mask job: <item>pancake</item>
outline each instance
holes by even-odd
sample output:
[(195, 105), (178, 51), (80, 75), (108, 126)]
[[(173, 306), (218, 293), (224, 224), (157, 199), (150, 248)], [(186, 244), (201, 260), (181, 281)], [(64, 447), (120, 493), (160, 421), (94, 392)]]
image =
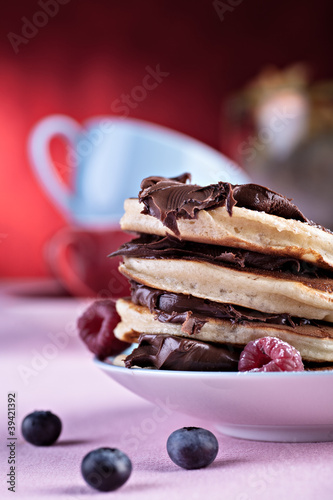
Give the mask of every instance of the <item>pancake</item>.
[(250, 322), (259, 322), (292, 326), (309, 325), (317, 326), (326, 324), (331, 326), (331, 324), (294, 316), (285, 313), (281, 314), (275, 314), (265, 313), (233, 304), (220, 303), (196, 297), (192, 295), (186, 295), (169, 292), (148, 287), (139, 283), (131, 281), (131, 301), (135, 304), (147, 307), (159, 321), (164, 322), (181, 323), (183, 331), (186, 331), (189, 335), (199, 331), (205, 322), (205, 318), (228, 319), (233, 323)]
[[(282, 218), (278, 216), (235, 206), (230, 217), (226, 207), (222, 206), (215, 209), (199, 211), (196, 219), (178, 219), (179, 237), (183, 240), (241, 248), (271, 255), (278, 255), (291, 256), (328, 269), (333, 269), (333, 234), (301, 221)], [(138, 199), (127, 199), (124, 205), (125, 213), (120, 222), (122, 230), (163, 236), (167, 234), (174, 235), (173, 231), (164, 225), (159, 219), (142, 213), (144, 206)]]
[[(292, 201), (264, 187), (252, 184), (238, 185), (222, 182), (203, 187), (186, 183), (188, 174), (175, 178), (148, 177), (142, 181), (138, 198), (125, 200), (125, 213), (121, 220), (122, 230), (140, 234), (138, 238), (120, 248), (111, 256), (122, 255), (123, 261), (118, 270), (132, 282), (132, 298), (118, 300), (116, 306), (121, 319), (114, 332), (118, 339), (128, 342), (137, 342), (141, 334), (152, 337), (140, 346), (139, 357), (143, 363), (151, 363), (150, 355), (169, 345), (176, 346), (172, 353), (172, 359), (177, 359), (177, 369), (182, 369), (178, 359), (183, 359), (188, 370), (188, 360), (177, 355), (177, 350), (186, 350), (187, 344), (176, 339), (191, 339), (191, 349), (207, 351), (202, 343), (239, 350), (249, 342), (262, 337), (276, 337), (296, 348), (307, 363), (333, 363), (333, 264), (333, 233), (307, 219)], [(167, 369), (172, 369), (169, 358)]]
[(333, 274), (332, 270), (323, 269), (317, 266), (289, 256), (275, 256), (251, 251), (244, 249), (180, 240), (169, 235), (163, 237), (154, 235), (142, 234), (138, 237), (124, 244), (116, 251), (111, 254), (110, 257), (118, 256), (143, 258), (172, 259), (197, 260), (239, 269), (249, 268), (249, 270), (254, 269), (258, 272), (263, 271), (278, 271), (278, 274), (295, 279), (299, 276), (313, 278), (322, 278), (325, 280), (333, 280)]
[(313, 288), (316, 280), (302, 279), (285, 279), (276, 273), (260, 273), (253, 271), (234, 269), (205, 262), (176, 259), (143, 259), (131, 257), (125, 257), (119, 268), (120, 272), (130, 279), (150, 287), (165, 290), (176, 293), (189, 294), (216, 302), (235, 304), (264, 312), (281, 314), (285, 313), (295, 316), (333, 322), (333, 295), (332, 290), (333, 280), (326, 281), (318, 280), (316, 285), (324, 289)]
[(231, 321), (211, 318), (202, 326), (199, 332), (189, 335), (182, 330), (182, 325), (175, 323), (163, 323), (157, 320), (147, 307), (133, 304), (130, 299), (119, 299), (116, 305), (117, 311), (121, 318), (121, 322), (116, 326), (114, 333), (118, 339), (128, 342), (137, 342), (141, 333), (182, 336), (206, 342), (211, 342), (219, 344), (230, 344), (236, 346), (244, 346), (249, 342), (258, 338), (269, 336), (277, 337), (295, 347), (301, 353), (303, 360), (315, 362), (333, 362), (333, 327), (326, 325), (319, 326), (307, 325), (292, 327), (284, 325), (267, 324), (262, 322), (256, 322), (232, 323)]

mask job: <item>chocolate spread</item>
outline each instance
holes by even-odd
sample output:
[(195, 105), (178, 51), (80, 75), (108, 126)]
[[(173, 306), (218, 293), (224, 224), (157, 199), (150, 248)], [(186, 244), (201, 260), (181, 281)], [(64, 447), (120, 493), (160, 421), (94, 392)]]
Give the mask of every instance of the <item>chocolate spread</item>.
[(134, 239), (121, 246), (116, 252), (112, 253), (110, 257), (120, 256), (153, 259), (180, 259), (196, 261), (203, 261), (218, 265), (224, 266), (268, 276), (272, 276), (275, 278), (299, 280), (308, 286), (325, 291), (333, 291), (333, 272), (325, 269), (320, 268), (313, 264), (292, 257), (264, 254), (243, 249), (180, 240), (170, 235), (163, 237), (155, 235), (142, 234), (139, 238)]
[(160, 322), (165, 322), (178, 323), (182, 324), (182, 331), (189, 335), (198, 333), (202, 327), (210, 318), (223, 319), (229, 320), (233, 323), (256, 322), (261, 322), (269, 324), (283, 325), (291, 327), (308, 325), (312, 324), (317, 326), (317, 322), (302, 318), (295, 318), (286, 313), (282, 314), (276, 314), (266, 313), (231, 304), (214, 302), (207, 299), (198, 298), (191, 295), (179, 294), (156, 289), (131, 281), (131, 299), (133, 303), (146, 307), (151, 311)]
[(240, 349), (227, 346), (223, 346), (181, 337), (152, 334), (141, 334), (139, 341), (139, 345), (125, 360), (125, 365), (128, 369), (134, 366), (145, 368), (151, 367), (164, 370), (201, 371), (237, 371)]
[(176, 220), (180, 218), (195, 219), (200, 210), (211, 210), (225, 205), (230, 217), (234, 205), (252, 210), (261, 211), (287, 219), (293, 219), (312, 224), (289, 199), (265, 187), (254, 184), (233, 185), (226, 182), (220, 182), (203, 187), (193, 184), (186, 184), (187, 180), (191, 180), (191, 174), (184, 174), (178, 177), (171, 178), (157, 177), (148, 177), (142, 181), (138, 200), (144, 204), (144, 209), (142, 213), (150, 215), (158, 219), (177, 236), (180, 235)]

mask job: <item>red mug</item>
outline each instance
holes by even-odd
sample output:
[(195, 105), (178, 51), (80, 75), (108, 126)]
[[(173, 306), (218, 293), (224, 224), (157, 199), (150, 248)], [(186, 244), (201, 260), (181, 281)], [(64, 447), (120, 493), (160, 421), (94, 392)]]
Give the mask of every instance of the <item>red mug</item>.
[(106, 230), (89, 230), (70, 227), (66, 227), (55, 234), (46, 246), (45, 256), (52, 273), (66, 289), (74, 296), (102, 298), (117, 298), (129, 295), (130, 286), (127, 279), (119, 273), (118, 268), (121, 258), (108, 258), (109, 254), (118, 249), (120, 245), (133, 238), (122, 231), (118, 228)]

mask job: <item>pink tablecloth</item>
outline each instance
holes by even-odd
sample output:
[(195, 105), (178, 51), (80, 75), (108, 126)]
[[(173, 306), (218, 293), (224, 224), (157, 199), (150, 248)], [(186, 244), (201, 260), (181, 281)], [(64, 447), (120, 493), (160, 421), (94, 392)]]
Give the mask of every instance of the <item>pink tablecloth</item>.
[[(168, 414), (164, 421), (150, 425), (154, 414), (152, 405), (119, 386), (96, 368), (89, 353), (74, 334), (75, 319), (88, 303), (71, 299), (25, 297), (11, 296), (2, 288), (0, 311), (1, 325), (1, 440), (1, 487), (0, 498), (60, 499), (96, 499), (100, 494), (102, 498), (171, 500), (176, 499), (274, 500), (279, 499), (333, 499), (333, 443), (295, 444), (266, 443), (233, 439), (219, 434), (206, 422), (176, 413)], [(220, 447), (216, 461), (206, 469), (191, 471), (181, 470), (169, 460), (165, 446), (167, 438), (172, 431), (180, 427), (193, 425), (208, 428), (216, 434)], [(91, 450), (101, 446), (118, 447), (129, 455), (133, 464), (133, 472), (127, 483), (114, 493), (106, 494), (96, 492), (86, 485), (80, 474), (80, 464), (83, 456)], [(37, 409), (51, 410), (62, 418), (63, 430), (58, 443), (52, 447), (38, 448), (26, 443), (20, 435), (19, 426), (25, 415)], [(6, 411), (7, 391), (17, 393), (17, 417), (16, 494), (7, 491), (6, 477), (8, 466)], [(68, 339), (57, 343), (56, 338)]]

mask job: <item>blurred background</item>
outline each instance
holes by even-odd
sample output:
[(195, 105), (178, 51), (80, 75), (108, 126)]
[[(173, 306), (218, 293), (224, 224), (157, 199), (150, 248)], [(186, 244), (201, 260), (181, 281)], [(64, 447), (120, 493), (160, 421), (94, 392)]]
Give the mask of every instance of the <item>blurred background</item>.
[[(59, 207), (41, 181), (44, 157), (28, 150), (28, 140), (36, 126), (48, 116), (66, 114), (71, 132), (91, 118), (101, 115), (144, 120), (184, 133), (223, 153), (240, 165), (248, 177), (293, 198), (307, 216), (328, 227), (333, 228), (332, 178), (333, 76), (331, 49), (333, 45), (333, 3), (329, 0), (306, 1), (302, 0), (236, 0), (214, 1), (126, 0), (15, 0), (6, 3), (0, 21), (1, 36), (0, 121), (0, 278), (30, 278), (55, 276), (69, 293), (87, 295), (112, 288), (112, 293), (124, 293), (121, 283), (103, 282), (104, 267), (99, 271), (98, 261), (121, 242), (123, 237), (117, 233), (100, 235), (100, 240), (75, 222)], [(56, 133), (48, 144), (56, 175), (71, 188), (78, 158), (72, 146)], [(81, 137), (81, 156), (87, 157), (82, 137), (88, 139), (88, 146), (99, 140), (100, 133), (92, 130)], [(59, 258), (59, 248), (71, 239), (72, 251)], [(39, 175), (33, 164), (41, 162)], [(75, 275), (68, 276), (70, 267)]]

